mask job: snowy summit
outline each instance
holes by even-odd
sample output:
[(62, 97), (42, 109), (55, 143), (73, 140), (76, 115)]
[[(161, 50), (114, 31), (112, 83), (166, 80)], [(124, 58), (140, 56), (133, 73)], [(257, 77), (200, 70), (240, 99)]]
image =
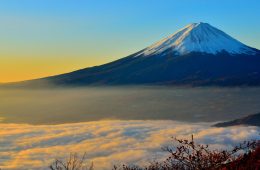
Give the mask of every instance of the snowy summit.
[(137, 55), (137, 56), (144, 55), (142, 56), (155, 55), (160, 54), (168, 51), (171, 52), (175, 52), (181, 55), (186, 54), (192, 52), (200, 52), (212, 54), (216, 54), (223, 51), (227, 52), (231, 54), (253, 54), (256, 52), (251, 48), (228, 35), (222, 31), (214, 27), (207, 23), (199, 22), (201, 23), (192, 23), (180, 30), (166, 38), (152, 45)]

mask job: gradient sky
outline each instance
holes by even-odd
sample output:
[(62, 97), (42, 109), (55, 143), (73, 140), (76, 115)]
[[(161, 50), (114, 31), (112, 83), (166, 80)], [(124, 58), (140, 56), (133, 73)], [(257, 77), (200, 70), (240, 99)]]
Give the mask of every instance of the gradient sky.
[(188, 24), (194, 22), (207, 22), (216, 27), (224, 31), (237, 39), (250, 46), (260, 49), (260, 0), (140, 0), (41, 0), (7, 0), (0, 3), (0, 82), (9, 82), (29, 79), (62, 73), (85, 67), (102, 64), (126, 56), (139, 50), (173, 33)]

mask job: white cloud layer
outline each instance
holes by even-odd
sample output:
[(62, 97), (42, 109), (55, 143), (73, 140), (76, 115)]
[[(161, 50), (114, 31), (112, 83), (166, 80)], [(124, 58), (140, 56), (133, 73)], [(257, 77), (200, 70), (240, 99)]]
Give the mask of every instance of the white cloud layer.
[(112, 165), (122, 163), (131, 164), (129, 163), (142, 164), (148, 161), (161, 158), (167, 153), (161, 152), (161, 147), (171, 144), (171, 137), (185, 138), (189, 139), (191, 134), (194, 134), (195, 140), (199, 143), (204, 143), (211, 144), (212, 147), (223, 148), (230, 147), (244, 140), (251, 139), (259, 139), (259, 128), (255, 127), (242, 127), (242, 126), (226, 128), (217, 128), (211, 127), (207, 124), (190, 124), (171, 121), (112, 121), (102, 121), (56, 125), (36, 125), (14, 124), (0, 124), (0, 166), (3, 170), (10, 169), (19, 169), (23, 170), (34, 169), (47, 169), (51, 162), (56, 158), (64, 158), (68, 157), (70, 153), (76, 152), (80, 154), (87, 153), (87, 159), (94, 162), (95, 169), (111, 169)]

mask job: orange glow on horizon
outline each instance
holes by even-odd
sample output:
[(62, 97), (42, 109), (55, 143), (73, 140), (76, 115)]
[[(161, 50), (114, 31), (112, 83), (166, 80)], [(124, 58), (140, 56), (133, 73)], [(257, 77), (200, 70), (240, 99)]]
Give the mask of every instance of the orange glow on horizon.
[(4, 83), (21, 81), (39, 78), (55, 75), (69, 72), (84, 68), (102, 64), (104, 61), (99, 60), (95, 60), (88, 58), (83, 59), (75, 58), (49, 58), (45, 59), (41, 57), (37, 58), (19, 58), (15, 57), (17, 58), (1, 58), (0, 69), (0, 83)]

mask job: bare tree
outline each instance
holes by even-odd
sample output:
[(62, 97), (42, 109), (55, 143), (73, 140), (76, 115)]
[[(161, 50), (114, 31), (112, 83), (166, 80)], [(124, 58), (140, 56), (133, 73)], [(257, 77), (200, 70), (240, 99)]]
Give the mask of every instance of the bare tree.
[(86, 163), (86, 153), (81, 157), (79, 157), (76, 153), (72, 154), (72, 152), (69, 157), (66, 161), (64, 161), (57, 159), (48, 167), (52, 170), (93, 170), (94, 168), (93, 161), (90, 166), (87, 166)]

